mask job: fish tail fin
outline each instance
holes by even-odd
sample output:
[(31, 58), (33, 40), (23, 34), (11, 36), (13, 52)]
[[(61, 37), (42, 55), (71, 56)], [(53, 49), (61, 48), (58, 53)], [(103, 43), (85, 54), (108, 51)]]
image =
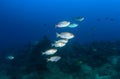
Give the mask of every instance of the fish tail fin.
[(42, 52), (42, 55), (46, 54), (44, 53), (46, 52)]
[(51, 44), (52, 47), (56, 45), (55, 44)]
[(47, 58), (47, 62), (51, 61), (49, 60), (51, 59)]
[(57, 25), (55, 25), (55, 28), (57, 28)]
[(56, 37), (60, 37), (60, 34), (58, 33), (56, 33)]

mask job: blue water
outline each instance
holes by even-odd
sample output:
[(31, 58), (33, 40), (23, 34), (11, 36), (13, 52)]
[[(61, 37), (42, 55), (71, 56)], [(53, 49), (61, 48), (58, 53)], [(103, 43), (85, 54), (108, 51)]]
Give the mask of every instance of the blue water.
[[(0, 79), (104, 79), (102, 78), (109, 79), (120, 79), (120, 22), (120, 0), (0, 0)], [(63, 48), (51, 47), (51, 43), (54, 43), (55, 40), (57, 40), (56, 33), (60, 33), (66, 31), (73, 33), (76, 36), (67, 43)], [(78, 23), (80, 26), (73, 28), (55, 28), (55, 25), (59, 22), (66, 20), (72, 22), (74, 17), (83, 17), (86, 19), (80, 22), (74, 21), (74, 23)], [(42, 55), (42, 53), (52, 48), (59, 50), (53, 55)], [(61, 58), (56, 62), (51, 61), (47, 62), (49, 58), (56, 55)], [(45, 35), (48, 39), (44, 38)]]
[[(120, 1), (118, 0), (0, 0), (0, 48), (2, 49), (12, 47), (17, 47), (22, 46), (31, 41), (36, 41), (43, 38), (44, 35), (48, 36), (50, 40), (55, 40), (56, 34), (56, 30), (54, 27), (54, 25), (60, 21), (65, 20), (70, 20), (74, 17), (80, 16), (84, 16), (85, 18), (85, 20), (83, 22), (79, 23), (80, 26), (72, 30), (71, 33), (72, 31), (75, 35), (74, 41), (76, 41), (82, 43), (86, 43), (91, 42), (96, 40), (98, 41), (105, 40), (114, 41), (120, 39), (120, 21), (120, 15), (119, 17), (120, 11), (119, 7)], [(111, 21), (110, 18), (113, 18), (114, 20), (115, 21)], [(108, 17), (108, 19), (107, 20), (104, 18)], [(99, 21), (96, 20), (99, 19)]]

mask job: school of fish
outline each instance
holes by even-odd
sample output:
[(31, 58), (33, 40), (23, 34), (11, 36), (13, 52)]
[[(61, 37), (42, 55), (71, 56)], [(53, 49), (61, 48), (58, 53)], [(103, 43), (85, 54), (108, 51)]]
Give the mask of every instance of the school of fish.
[[(74, 38), (76, 36), (74, 34), (67, 31), (59, 33), (56, 33), (56, 38), (59, 38), (59, 40), (57, 40), (53, 43), (51, 44), (51, 48), (43, 52), (42, 51), (42, 55), (48, 55), (51, 57), (47, 58), (47, 63), (48, 61), (52, 62), (56, 62), (60, 60), (61, 58), (61, 56), (57, 56), (53, 54), (57, 53), (58, 49), (63, 47), (68, 43), (70, 39)], [(55, 25), (55, 28), (59, 28), (57, 29), (62, 28), (75, 28), (79, 26), (79, 24), (70, 22), (71, 21), (64, 21), (66, 20), (59, 22)], [(84, 20), (84, 17), (78, 17), (74, 18), (75, 21), (79, 21), (80, 22)]]

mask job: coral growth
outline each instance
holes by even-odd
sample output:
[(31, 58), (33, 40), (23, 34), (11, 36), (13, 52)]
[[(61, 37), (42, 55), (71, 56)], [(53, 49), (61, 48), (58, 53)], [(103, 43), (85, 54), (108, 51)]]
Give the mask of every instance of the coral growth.
[(47, 63), (46, 58), (50, 56), (43, 56), (41, 52), (51, 47), (51, 43), (45, 36), (44, 39), (39, 41), (36, 43), (35, 44), (31, 43), (27, 45), (21, 50), (14, 54), (16, 59), (10, 60), (3, 58), (9, 53), (7, 53), (2, 56), (2, 53), (0, 59), (0, 63), (1, 61), (0, 70), (0, 79), (120, 79), (120, 56), (119, 51), (120, 53), (120, 41), (114, 42), (95, 42), (88, 45), (81, 45), (77, 43), (73, 42), (74, 43), (69, 43), (64, 47), (60, 49), (59, 50), (55, 55), (57, 55), (61, 56), (61, 60), (57, 62), (53, 63), (54, 62), (48, 62)]

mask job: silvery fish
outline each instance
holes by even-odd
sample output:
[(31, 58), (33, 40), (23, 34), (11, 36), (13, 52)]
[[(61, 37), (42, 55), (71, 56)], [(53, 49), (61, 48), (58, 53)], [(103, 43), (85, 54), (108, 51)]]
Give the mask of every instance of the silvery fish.
[(47, 61), (56, 62), (60, 60), (62, 58), (59, 56), (53, 56), (49, 58), (48, 57)]
[(73, 19), (76, 21), (80, 21), (80, 22), (84, 20), (86, 18), (82, 17), (77, 17)]
[(56, 43), (52, 44), (52, 46), (57, 47), (62, 47), (66, 45), (66, 43), (62, 42), (54, 42)]
[(71, 24), (70, 23), (69, 21), (62, 21), (60, 22), (54, 26), (57, 27), (62, 28), (65, 27), (66, 27)]
[(68, 41), (68, 39), (62, 39), (55, 41), (55, 43), (64, 42), (62, 43), (67, 43)]
[(70, 39), (74, 38), (74, 35), (72, 33), (68, 32), (61, 32), (63, 33), (58, 34), (60, 33), (56, 33), (57, 37), (59, 37), (65, 39)]
[(7, 56), (6, 59), (13, 60), (14, 58), (14, 56), (10, 55), (11, 56)]
[(46, 55), (52, 55), (56, 53), (57, 51), (57, 49), (50, 49), (48, 50), (44, 51), (46, 52), (42, 52), (42, 56), (43, 55), (45, 54)]
[(75, 23), (71, 24), (67, 27), (74, 28), (78, 26), (79, 25)]

